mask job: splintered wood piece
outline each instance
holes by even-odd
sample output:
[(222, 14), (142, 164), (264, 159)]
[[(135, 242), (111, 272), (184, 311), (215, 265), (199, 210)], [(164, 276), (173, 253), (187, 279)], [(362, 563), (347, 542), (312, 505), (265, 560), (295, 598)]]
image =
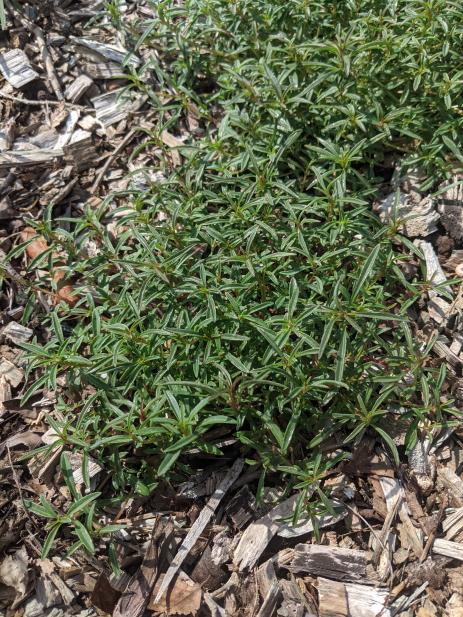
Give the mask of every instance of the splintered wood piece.
[(0, 332), (1, 336), (2, 335), (10, 341), (16, 344), (22, 343), (26, 342), (30, 340), (33, 334), (33, 330), (22, 325), (16, 322), (12, 321), (7, 324)]
[(432, 299), (428, 302), (427, 309), (430, 316), (436, 323), (441, 324), (445, 322), (453, 314), (452, 308), (452, 304), (448, 302), (442, 298), (436, 295), (435, 292), (430, 292), (430, 297), (432, 294)]
[(4, 375), (0, 375), (0, 414), (4, 409), (3, 402), (11, 399), (11, 385), (6, 379)]
[(279, 582), (281, 591), (283, 598), (282, 602), (278, 610), (278, 617), (315, 617), (318, 613), (315, 601), (308, 593), (306, 588), (302, 580), (296, 581), (293, 576), (292, 580), (281, 579)]
[[(416, 241), (415, 244), (422, 250), (425, 260), (427, 281), (432, 283), (435, 285), (439, 285), (446, 282), (447, 278), (443, 271), (436, 253), (431, 243), (423, 240), (421, 241)], [(439, 289), (433, 292), (441, 295), (444, 290), (451, 295), (451, 288), (448, 286), (444, 286)]]
[(461, 175), (456, 175), (441, 187), (446, 190), (439, 195), (439, 204), (438, 208), (443, 226), (451, 237), (456, 240), (461, 240), (463, 237), (463, 187), (462, 185), (463, 179)]
[(433, 346), (433, 349), (439, 357), (444, 358), (447, 362), (455, 371), (460, 377), (462, 370), (463, 362), (460, 357), (451, 350), (446, 344), (439, 340), (436, 340)]
[(120, 121), (126, 118), (129, 113), (138, 109), (145, 99), (139, 97), (135, 99), (131, 98), (127, 98), (127, 94), (124, 88), (119, 89), (105, 93), (91, 100), (96, 112), (96, 117), (103, 126), (107, 127)]
[(435, 539), (432, 548), (432, 552), (435, 554), (444, 556), (461, 561), (463, 561), (463, 544), (443, 539)]
[(83, 67), (87, 75), (96, 80), (107, 79), (118, 79), (125, 78), (124, 72), (120, 65), (114, 63), (108, 62), (87, 62)]
[(304, 572), (344, 582), (364, 582), (364, 584), (374, 584), (378, 582), (378, 578), (371, 564), (371, 553), (364, 551), (340, 548), (334, 546), (299, 544), (294, 548), (294, 556), (290, 564), (287, 568), (291, 571), (297, 573)]
[(165, 129), (162, 133), (162, 139), (165, 145), (171, 148), (170, 153), (171, 158), (174, 166), (179, 166), (181, 163), (181, 156), (177, 149), (184, 145), (182, 141), (171, 134), (167, 131)]
[(80, 74), (73, 82), (71, 82), (68, 86), (65, 91), (64, 95), (65, 99), (73, 103), (78, 102), (89, 88), (93, 85), (93, 80), (88, 76), (84, 74)]
[(159, 575), (163, 560), (164, 560), (173, 530), (173, 523), (170, 519), (166, 524), (159, 518), (153, 530), (149, 545), (139, 569), (130, 582), (128, 586), (121, 596), (113, 612), (113, 617), (141, 617), (143, 614), (148, 604), (156, 581)]
[(6, 360), (0, 360), (0, 377), (4, 377), (8, 381), (12, 387), (18, 387), (22, 381), (24, 377), (24, 371), (9, 361), (5, 359)]
[(38, 26), (26, 20), (25, 23), (28, 28), (34, 35), (40, 50), (41, 58), (47, 74), (48, 79), (52, 87), (56, 97), (60, 101), (64, 99), (60, 82), (57, 75), (52, 58), (47, 46), (43, 30)]
[(386, 590), (376, 589), (362, 585), (349, 583), (345, 584), (320, 577), (318, 578), (319, 612), (320, 617), (379, 617), (391, 617), (391, 613), (387, 605), (389, 594)]
[(254, 517), (255, 511), (255, 498), (246, 484), (238, 491), (234, 497), (230, 500), (225, 509), (226, 514), (236, 529), (242, 529)]
[(8, 151), (11, 147), (13, 143), (16, 126), (16, 122), (15, 118), (11, 118), (0, 127), (0, 151)]
[(440, 218), (439, 214), (436, 212), (433, 200), (428, 196), (417, 203), (407, 195), (403, 193), (390, 193), (376, 208), (380, 218), (383, 223), (388, 223), (391, 219), (395, 209), (395, 218), (400, 219), (401, 223), (399, 229), (403, 233), (408, 237), (414, 237), (421, 236), (426, 237), (437, 230), (437, 224)]
[(439, 479), (444, 487), (449, 491), (452, 504), (458, 508), (463, 507), (463, 481), (451, 468), (442, 466), (438, 468), (437, 474)]
[(31, 65), (27, 56), (23, 50), (19, 49), (14, 49), (0, 55), (0, 70), (4, 77), (13, 87), (20, 88), (39, 77), (38, 73), (32, 69)]
[(270, 559), (265, 562), (257, 569), (256, 576), (257, 582), (259, 589), (261, 597), (265, 598), (269, 592), (275, 580), (277, 580), (274, 566), (273, 559)]
[(462, 351), (463, 345), (463, 337), (460, 333), (456, 332), (453, 335), (452, 343), (451, 343), (449, 348), (451, 352), (457, 355)]
[(36, 149), (20, 150), (11, 150), (6, 152), (0, 153), (0, 168), (22, 167), (26, 167), (41, 164), (51, 164), (59, 158), (63, 156), (63, 150), (59, 148), (34, 148)]
[(463, 529), (463, 507), (461, 507), (456, 509), (443, 520), (442, 525), (442, 529), (445, 534), (445, 540), (451, 540), (457, 536)]
[(272, 617), (274, 613), (277, 603), (281, 596), (280, 588), (276, 579), (272, 584), (266, 596), (265, 597), (257, 615), (257, 617)]
[(211, 497), (190, 529), (178, 550), (169, 568), (155, 597), (154, 602), (159, 602), (168, 589), (172, 581), (187, 555), (195, 544), (208, 523), (228, 490), (234, 483), (239, 476), (244, 466), (244, 460), (240, 458), (236, 460), (230, 469), (227, 475), (222, 481)]
[(81, 53), (85, 53), (85, 48), (93, 52), (104, 58), (120, 65), (124, 64), (125, 59), (128, 66), (138, 66), (140, 63), (140, 59), (135, 55), (133, 53), (128, 56), (128, 51), (124, 49), (111, 44), (108, 44), (86, 38), (71, 36), (70, 39), (83, 49)]
[(398, 508), (399, 517), (404, 526), (404, 529), (410, 546), (417, 557), (420, 558), (422, 554), (423, 548), (422, 540), (410, 518), (403, 489), (398, 481), (394, 478), (384, 477), (380, 477), (379, 481), (386, 501), (388, 512), (392, 509)]
[(254, 566), (270, 541), (280, 529), (283, 523), (282, 519), (289, 517), (293, 512), (299, 495), (295, 494), (275, 507), (267, 514), (247, 527), (240, 540), (234, 554), (233, 563), (240, 571)]

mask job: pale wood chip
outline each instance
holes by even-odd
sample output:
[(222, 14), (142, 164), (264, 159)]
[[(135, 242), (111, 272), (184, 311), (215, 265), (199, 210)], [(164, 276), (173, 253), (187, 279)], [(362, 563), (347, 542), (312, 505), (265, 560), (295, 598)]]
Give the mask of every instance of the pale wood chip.
[(283, 519), (291, 516), (294, 511), (295, 506), (299, 496), (296, 494), (287, 499), (273, 509), (267, 514), (247, 527), (241, 538), (234, 555), (233, 562), (234, 566), (238, 567), (240, 571), (254, 566), (270, 541), (283, 525)]
[(93, 80), (87, 75), (81, 74), (74, 80), (68, 85), (64, 93), (65, 99), (73, 103), (78, 102), (93, 84)]
[(0, 55), (0, 70), (6, 80), (15, 88), (20, 88), (24, 86), (39, 77), (38, 73), (32, 69), (29, 59), (23, 50), (19, 49), (14, 49)]
[(4, 337), (15, 344), (29, 341), (33, 334), (32, 330), (16, 322), (12, 321), (6, 325), (0, 332)]
[(4, 377), (8, 381), (12, 387), (18, 387), (23, 380), (24, 376), (24, 371), (20, 368), (17, 367), (12, 363), (7, 360), (2, 360), (0, 363), (0, 377)]
[(435, 539), (432, 548), (432, 552), (435, 554), (445, 556), (459, 561), (463, 561), (463, 545), (457, 542), (451, 541), (444, 539)]
[(320, 617), (391, 617), (391, 613), (387, 605), (389, 594), (387, 591), (357, 584), (347, 583), (346, 584), (319, 577), (318, 581), (319, 605)]

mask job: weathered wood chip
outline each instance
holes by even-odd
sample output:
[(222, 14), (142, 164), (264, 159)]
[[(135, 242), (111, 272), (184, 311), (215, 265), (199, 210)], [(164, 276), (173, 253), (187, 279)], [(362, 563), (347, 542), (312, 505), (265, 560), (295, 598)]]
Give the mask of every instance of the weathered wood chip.
[(33, 334), (32, 330), (16, 322), (12, 321), (6, 325), (0, 332), (5, 338), (12, 342), (16, 344), (25, 342), (29, 341)]
[(378, 578), (371, 564), (372, 554), (369, 552), (322, 545), (298, 544), (294, 550), (294, 556), (291, 562), (287, 567), (290, 571), (297, 573), (303, 572), (344, 582), (362, 582), (366, 584), (374, 584), (378, 582)]
[(314, 517), (314, 520), (303, 520), (294, 525), (292, 523), (284, 522), (278, 530), (277, 535), (284, 538), (293, 538), (313, 532), (316, 524), (318, 529), (326, 528), (334, 525), (348, 515), (348, 511), (341, 503), (336, 500), (333, 500), (333, 504), (338, 512), (335, 516), (328, 514)]
[(92, 79), (88, 75), (82, 74), (69, 84), (64, 93), (65, 99), (73, 103), (77, 103), (87, 91), (94, 83)]
[(21, 150), (11, 150), (6, 152), (0, 153), (0, 168), (21, 167), (26, 167), (41, 164), (51, 164), (57, 159), (63, 156), (63, 150), (59, 148), (33, 148), (35, 149)]
[[(141, 61), (136, 55), (132, 53), (129, 55), (126, 49), (109, 44), (82, 37), (71, 36), (70, 39), (80, 47), (86, 48), (98, 54), (104, 58), (120, 65), (124, 64), (124, 60), (128, 66), (138, 66)], [(86, 51), (81, 50), (83, 54)]]
[(443, 519), (442, 524), (442, 529), (445, 534), (445, 540), (451, 540), (457, 536), (463, 529), (463, 507), (461, 507), (456, 509), (450, 514)]
[[(148, 606), (148, 609), (157, 613), (164, 613), (168, 615), (190, 615), (194, 617), (199, 610), (202, 602), (203, 593), (200, 585), (191, 580), (182, 570), (177, 575), (171, 588), (167, 594), (159, 602), (151, 601)], [(153, 594), (155, 594), (162, 581), (164, 576), (161, 575), (154, 589)]]
[(140, 98), (135, 99), (129, 98), (124, 88), (119, 89), (105, 93), (92, 99), (92, 103), (95, 109), (97, 119), (105, 128), (120, 121), (127, 117), (127, 114), (139, 108), (144, 99)]
[(255, 511), (255, 500), (254, 496), (249, 489), (247, 485), (245, 485), (238, 491), (234, 497), (230, 500), (225, 509), (226, 514), (236, 529), (242, 529), (254, 517)]
[(18, 387), (22, 381), (24, 377), (24, 371), (16, 366), (12, 363), (7, 360), (2, 360), (0, 363), (0, 377), (4, 377), (13, 387)]
[(386, 501), (388, 512), (397, 508), (400, 519), (404, 527), (404, 531), (410, 547), (418, 558), (421, 557), (423, 549), (422, 535), (421, 530), (417, 530), (410, 519), (408, 507), (406, 503), (404, 490), (396, 478), (382, 477), (378, 479)]
[(124, 72), (120, 65), (114, 63), (108, 62), (88, 62), (83, 67), (86, 73), (90, 77), (95, 80), (108, 79), (121, 79), (125, 77)]
[(426, 198), (415, 204), (408, 196), (402, 193), (397, 197), (396, 193), (392, 193), (381, 202), (377, 208), (381, 220), (385, 223), (390, 222), (395, 209), (395, 214), (396, 218), (402, 221), (399, 228), (402, 233), (411, 238), (418, 237), (426, 237), (437, 230), (437, 223), (440, 217), (436, 211), (433, 202), (431, 198)]
[(15, 88), (20, 88), (39, 77), (38, 73), (32, 69), (29, 59), (23, 50), (19, 49), (14, 49), (0, 55), (0, 70), (6, 80)]
[(391, 617), (391, 613), (387, 605), (389, 594), (386, 590), (376, 589), (366, 586), (350, 583), (345, 584), (338, 581), (334, 581), (320, 577), (318, 581), (319, 607), (320, 617), (379, 617)]
[(295, 494), (275, 507), (267, 514), (247, 527), (241, 538), (234, 555), (233, 562), (234, 566), (238, 567), (240, 571), (254, 566), (265, 549), (268, 544), (282, 526), (283, 522), (282, 520), (292, 515), (299, 495)]
[(448, 557), (455, 559), (459, 561), (463, 561), (463, 545), (457, 542), (451, 541), (444, 539), (435, 539), (432, 548), (432, 553)]
[(444, 466), (439, 466), (437, 470), (438, 478), (442, 484), (448, 491), (450, 495), (452, 504), (457, 507), (463, 507), (463, 481), (451, 468)]
[[(432, 283), (437, 286), (447, 281), (447, 277), (443, 271), (436, 253), (431, 243), (426, 241), (420, 240), (422, 241), (415, 241), (415, 243), (422, 252), (425, 259), (427, 281)], [(450, 286), (441, 286), (440, 289), (433, 289), (434, 293), (440, 295), (444, 291), (451, 295), (452, 292)]]

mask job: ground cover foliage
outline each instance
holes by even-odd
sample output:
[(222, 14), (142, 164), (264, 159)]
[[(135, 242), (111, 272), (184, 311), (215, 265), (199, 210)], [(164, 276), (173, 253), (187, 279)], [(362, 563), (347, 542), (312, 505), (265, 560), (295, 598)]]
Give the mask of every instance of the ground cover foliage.
[[(100, 505), (133, 493), (148, 495), (161, 480), (187, 473), (191, 448), (220, 457), (220, 441), (235, 438), (250, 463), (261, 469), (258, 494), (270, 473), (278, 472), (287, 486), (302, 490), (298, 513), (307, 506), (305, 493), (369, 433), (377, 436), (397, 463), (399, 454), (387, 430), (398, 408), (409, 424), (405, 447), (413, 448), (418, 428), (430, 431), (453, 418), (452, 404), (440, 397), (446, 371), (432, 369), (426, 359), (430, 348), (415, 340), (406, 312), (434, 283), (421, 279), (407, 280), (400, 267), (418, 250), (398, 233), (400, 220), (381, 227), (370, 208), (379, 188), (391, 179), (392, 163), (404, 156), (406, 165), (424, 168), (425, 188), (431, 189), (461, 161), (462, 93), (461, 49), (463, 13), (458, 3), (437, 0), (373, 1), (188, 0), (181, 4), (170, 0), (153, 3), (156, 18), (129, 27), (134, 45), (151, 50), (146, 65), (130, 73), (130, 86), (147, 94), (160, 119), (156, 141), (165, 129), (177, 134), (193, 109), (204, 135), (191, 135), (180, 149), (184, 164), (172, 168), (168, 150), (160, 161), (166, 180), (127, 193), (133, 208), (111, 211), (106, 203), (71, 221), (70, 233), (48, 214), (37, 230), (53, 244), (31, 267), (67, 255), (64, 271), (73, 278), (77, 304), (58, 306), (49, 317), (50, 340), (26, 345), (37, 378), (25, 397), (44, 386), (56, 390), (59, 375), (67, 380), (59, 405), (63, 420), (49, 419), (59, 438), (50, 448), (61, 445), (84, 454), (84, 480), (89, 456), (97, 459), (112, 476), (104, 495), (74, 496), (78, 506), (64, 518), (44, 503), (34, 511), (50, 519), (53, 536), (61, 524), (75, 525), (79, 545), (93, 550), (94, 517)], [(321, 483), (312, 504), (330, 507)], [(115, 24), (126, 28), (114, 2), (109, 7)], [(148, 87), (143, 77), (147, 70), (155, 72), (157, 87)], [(95, 255), (85, 250), (90, 239), (99, 248)], [(65, 455), (61, 462), (65, 477), (70, 477)], [(116, 225), (117, 235), (108, 231), (108, 220)], [(336, 448), (342, 453), (330, 458), (326, 454)]]

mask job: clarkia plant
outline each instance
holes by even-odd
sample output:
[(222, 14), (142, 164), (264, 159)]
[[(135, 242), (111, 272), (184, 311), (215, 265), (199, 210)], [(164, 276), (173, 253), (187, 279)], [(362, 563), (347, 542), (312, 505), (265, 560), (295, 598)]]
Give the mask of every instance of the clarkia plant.
[[(268, 472), (278, 472), (303, 493), (320, 482), (319, 499), (324, 501), (323, 476), (368, 433), (377, 437), (397, 464), (399, 453), (386, 428), (398, 412), (408, 424), (406, 447), (411, 449), (424, 426), (430, 433), (456, 413), (441, 395), (446, 369), (434, 372), (426, 361), (430, 348), (414, 340), (407, 311), (425, 291), (425, 285), (405, 277), (400, 266), (420, 252), (398, 233), (399, 221), (381, 227), (370, 206), (381, 185), (390, 182), (393, 164), (401, 159), (405, 167), (418, 165), (426, 172), (422, 190), (429, 189), (461, 163), (462, 77), (460, 53), (463, 30), (463, 12), (458, 3), (438, 0), (379, 1), (225, 0), (153, 1), (153, 19), (135, 24), (127, 35), (146, 62), (129, 76), (131, 88), (144, 90), (159, 120), (148, 143), (162, 145), (162, 132), (181, 133), (194, 117), (196, 128), (179, 150), (183, 165), (174, 167), (167, 147), (157, 160), (166, 180), (141, 188), (135, 181), (117, 198), (125, 203), (117, 210), (104, 205), (72, 220), (70, 233), (48, 216), (37, 228), (68, 260), (64, 268), (79, 298), (75, 306), (59, 305), (50, 316), (50, 340), (26, 345), (38, 378), (25, 396), (44, 386), (56, 390), (58, 376), (66, 377), (60, 400), (61, 421), (53, 420), (59, 438), (56, 444), (97, 459), (112, 478), (107, 498), (150, 493), (163, 478), (183, 473), (199, 453), (220, 456), (230, 437), (261, 470), (260, 492)], [(90, 240), (99, 250), (89, 256), (85, 249)], [(97, 508), (102, 497), (94, 492), (91, 502)]]

